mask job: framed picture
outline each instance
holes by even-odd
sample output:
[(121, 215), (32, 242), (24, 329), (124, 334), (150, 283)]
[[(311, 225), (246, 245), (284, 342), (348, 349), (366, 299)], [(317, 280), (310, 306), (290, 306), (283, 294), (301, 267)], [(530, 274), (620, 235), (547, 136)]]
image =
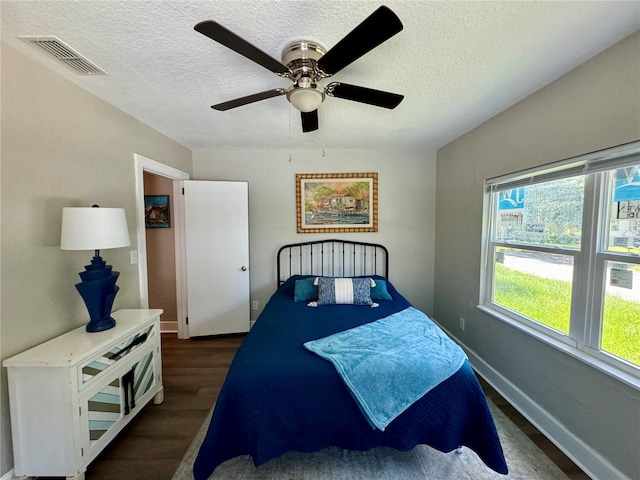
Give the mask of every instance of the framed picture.
[(352, 232), (378, 232), (378, 173), (340, 173), (338, 174), (296, 174), (297, 233)]
[(144, 195), (145, 205), (145, 228), (170, 228), (170, 212), (169, 195)]

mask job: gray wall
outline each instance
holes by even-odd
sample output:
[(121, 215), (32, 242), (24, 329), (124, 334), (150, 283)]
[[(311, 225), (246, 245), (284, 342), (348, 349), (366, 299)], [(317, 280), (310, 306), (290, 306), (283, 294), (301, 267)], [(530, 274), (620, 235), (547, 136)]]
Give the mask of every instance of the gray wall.
[(252, 300), (258, 300), (261, 308), (276, 289), (276, 272), (275, 255), (280, 246), (287, 243), (327, 238), (327, 234), (296, 234), (295, 173), (379, 172), (379, 229), (378, 233), (336, 234), (331, 237), (382, 243), (390, 250), (390, 279), (416, 307), (428, 313), (433, 311), (434, 220), (435, 212), (435, 153), (396, 150), (390, 151), (326, 151), (323, 157), (322, 148), (317, 149), (269, 151), (241, 150), (193, 151), (194, 178), (201, 180), (240, 180), (249, 182), (251, 287)]
[[(441, 149), (437, 153), (435, 318), (489, 366), (504, 383), (503, 387), (517, 393), (548, 414), (548, 421), (556, 423), (571, 438), (577, 437), (574, 447), (584, 453), (589, 451), (631, 478), (640, 478), (640, 392), (478, 310), (482, 227), (483, 181), (488, 178), (639, 139), (640, 135), (640, 33), (637, 32), (556, 81)], [(465, 333), (459, 330), (458, 320), (461, 315), (467, 320)]]
[[(135, 184), (134, 153), (138, 153), (191, 173), (191, 151), (83, 90), (8, 46), (2, 43), (1, 102), (1, 213), (2, 217), (1, 250), (0, 359), (4, 359), (86, 323), (89, 319), (85, 306), (73, 285), (79, 281), (78, 274), (93, 256), (92, 252), (61, 251), (59, 247), (62, 206), (89, 206), (95, 203), (104, 206), (125, 208), (132, 242), (130, 249), (136, 249)], [(113, 308), (140, 308), (138, 266), (129, 264), (129, 248), (102, 251), (106, 260), (121, 272), (118, 282), (120, 289)], [(13, 467), (6, 376), (6, 369), (2, 368), (0, 404), (0, 477)]]

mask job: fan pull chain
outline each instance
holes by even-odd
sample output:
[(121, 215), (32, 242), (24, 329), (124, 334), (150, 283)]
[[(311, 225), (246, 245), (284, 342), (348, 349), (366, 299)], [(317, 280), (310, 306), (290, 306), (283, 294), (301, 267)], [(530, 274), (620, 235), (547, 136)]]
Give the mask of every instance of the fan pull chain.
[[(320, 141), (322, 156), (324, 159), (325, 155), (325, 148), (326, 142), (325, 129), (323, 128), (318, 134)], [(325, 116), (324, 113), (324, 109), (321, 109), (323, 110), (318, 109), (318, 115), (319, 119), (318, 123), (324, 125)]]
[(289, 102), (288, 109), (288, 122), (289, 148), (290, 151), (288, 160), (290, 164), (292, 162), (291, 145), (291, 105)]

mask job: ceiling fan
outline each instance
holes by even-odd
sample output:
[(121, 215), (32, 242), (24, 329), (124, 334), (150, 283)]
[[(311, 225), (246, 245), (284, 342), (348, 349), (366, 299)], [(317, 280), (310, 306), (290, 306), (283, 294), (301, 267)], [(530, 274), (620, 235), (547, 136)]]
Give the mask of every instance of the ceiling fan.
[(287, 99), (301, 114), (303, 132), (318, 130), (318, 108), (327, 95), (332, 97), (345, 99), (391, 109), (395, 108), (403, 99), (403, 95), (333, 81), (324, 87), (320, 85), (320, 81), (333, 75), (341, 70), (402, 30), (403, 26), (397, 15), (385, 6), (381, 6), (354, 29), (332, 48), (326, 52), (324, 47), (316, 43), (303, 40), (292, 43), (283, 50), (280, 62), (216, 22), (209, 20), (198, 23), (194, 28), (198, 32), (255, 62), (279, 76), (292, 80), (293, 84), (288, 88), (278, 88), (250, 95), (214, 105), (213, 109), (223, 111), (277, 96), (286, 95)]

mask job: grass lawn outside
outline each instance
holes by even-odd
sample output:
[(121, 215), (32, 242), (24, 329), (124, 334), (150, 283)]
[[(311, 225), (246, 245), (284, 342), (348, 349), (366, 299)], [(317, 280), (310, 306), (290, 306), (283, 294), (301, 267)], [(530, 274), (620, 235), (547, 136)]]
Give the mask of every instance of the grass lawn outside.
[[(569, 333), (571, 295), (571, 283), (564, 281), (544, 278), (512, 269), (501, 264), (495, 264), (494, 302), (526, 316), (565, 334)], [(601, 339), (601, 348), (611, 354), (640, 366), (640, 303), (623, 299), (615, 295), (605, 294), (603, 328)]]

